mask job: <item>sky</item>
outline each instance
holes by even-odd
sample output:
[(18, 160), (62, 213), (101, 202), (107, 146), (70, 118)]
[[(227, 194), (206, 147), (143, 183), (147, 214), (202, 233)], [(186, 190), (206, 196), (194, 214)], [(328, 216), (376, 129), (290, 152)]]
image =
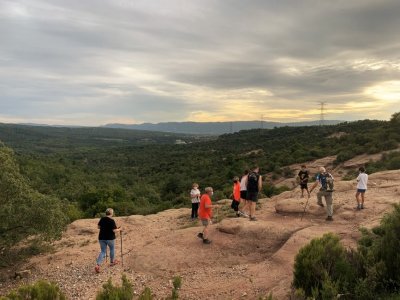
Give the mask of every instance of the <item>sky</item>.
[(223, 121), (256, 120), (290, 122), (320, 119), (321, 102), (325, 102), (323, 118), (341, 120), (374, 119), (388, 120), (393, 113), (400, 111), (400, 1), (396, 0), (290, 0), (218, 0), (0, 0), (0, 123), (30, 123), (97, 126), (109, 123), (129, 123), (181, 121)]

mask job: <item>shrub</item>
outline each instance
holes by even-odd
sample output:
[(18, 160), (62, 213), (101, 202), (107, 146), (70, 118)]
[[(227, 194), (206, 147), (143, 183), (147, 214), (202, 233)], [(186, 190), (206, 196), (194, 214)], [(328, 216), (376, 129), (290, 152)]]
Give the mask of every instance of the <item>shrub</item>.
[(140, 295), (138, 299), (139, 300), (152, 300), (153, 298), (153, 296), (150, 288), (146, 287)]
[(327, 296), (345, 292), (350, 289), (355, 276), (355, 271), (347, 260), (348, 253), (340, 243), (339, 238), (335, 235), (329, 233), (320, 238), (314, 239), (307, 245), (300, 250), (295, 259), (294, 274), (294, 279), (293, 284), (295, 288), (304, 290), (305, 296), (320, 299), (331, 299)]
[(31, 285), (22, 286), (18, 290), (12, 291), (9, 295), (0, 298), (2, 300), (38, 300), (36, 299), (45, 300), (65, 300), (66, 298), (64, 294), (60, 291), (59, 287), (55, 283), (51, 283), (46, 281), (39, 281)]
[[(103, 290), (102, 290), (97, 293), (96, 300), (130, 300), (132, 299), (134, 294), (133, 289), (131, 282), (127, 279), (125, 273), (122, 277), (122, 285), (119, 287), (112, 284), (111, 278), (109, 278), (107, 282), (103, 286)], [(147, 298), (142, 298), (145, 299), (149, 299)]]
[(371, 289), (375, 289), (375, 293), (392, 293), (400, 291), (400, 256), (397, 251), (400, 247), (400, 204), (394, 204), (394, 211), (383, 218), (380, 225), (370, 230), (363, 229), (362, 233), (362, 237), (359, 242), (359, 251), (363, 258), (366, 271), (366, 276), (365, 280)]

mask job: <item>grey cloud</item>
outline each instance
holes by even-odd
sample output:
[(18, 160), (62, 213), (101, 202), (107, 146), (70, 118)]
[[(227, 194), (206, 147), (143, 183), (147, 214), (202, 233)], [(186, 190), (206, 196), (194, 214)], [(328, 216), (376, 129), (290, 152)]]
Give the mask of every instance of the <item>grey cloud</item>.
[[(5, 71), (0, 73), (0, 110), (11, 115), (26, 112), (37, 115), (71, 113), (99, 111), (99, 124), (103, 115), (113, 113), (117, 117), (134, 110), (136, 119), (147, 121), (183, 120), (198, 106), (190, 104), (190, 99), (180, 99), (179, 83), (214, 89), (262, 88), (272, 91), (275, 97), (281, 98), (282, 105), (302, 107), (301, 103), (310, 102), (326, 97), (338, 103), (344, 103), (359, 98), (359, 94), (367, 87), (381, 81), (400, 80), (400, 71), (389, 66), (378, 69), (356, 69), (350, 62), (359, 59), (387, 60), (399, 63), (399, 44), (397, 30), (400, 26), (400, 2), (393, 0), (316, 1), (312, 0), (294, 1), (244, 1), (238, 0), (218, 1), (214, 0), (196, 1), (157, 1), (55, 0), (5, 1), (0, 4), (0, 67)], [(115, 69), (125, 67), (159, 77), (149, 83), (155, 88), (168, 89), (168, 95), (163, 96), (142, 89), (140, 78), (133, 78), (130, 83), (116, 81)], [(15, 4), (25, 5), (27, 15), (13, 13), (7, 10)], [(288, 74), (287, 68), (297, 67), (300, 75)], [(82, 105), (76, 107), (72, 99), (82, 99)], [(122, 95), (105, 93), (110, 89), (120, 91)]]

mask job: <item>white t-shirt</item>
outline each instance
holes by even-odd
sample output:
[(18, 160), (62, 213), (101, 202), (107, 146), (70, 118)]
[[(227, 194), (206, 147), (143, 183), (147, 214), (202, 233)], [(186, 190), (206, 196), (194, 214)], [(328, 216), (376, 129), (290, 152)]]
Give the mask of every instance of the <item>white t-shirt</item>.
[(367, 187), (368, 179), (368, 175), (365, 173), (360, 173), (357, 178), (357, 189), (365, 189), (366, 191)]
[(243, 175), (245, 176), (242, 176), (240, 183), (240, 191), (247, 191), (247, 188), (246, 183), (248, 175)]
[(200, 194), (201, 194), (199, 189), (195, 189), (193, 188), (190, 193), (191, 198), (191, 202), (194, 203), (199, 203), (200, 201)]

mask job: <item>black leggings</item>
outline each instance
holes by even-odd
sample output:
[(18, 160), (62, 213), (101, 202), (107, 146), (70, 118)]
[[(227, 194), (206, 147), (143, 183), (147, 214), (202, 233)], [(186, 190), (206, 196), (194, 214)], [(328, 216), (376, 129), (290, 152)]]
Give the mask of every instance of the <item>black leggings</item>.
[(233, 208), (235, 212), (238, 212), (239, 208), (239, 206), (240, 202), (238, 201), (232, 200), (231, 206), (232, 210)]
[(191, 218), (193, 219), (198, 217), (198, 213), (199, 203), (192, 203), (192, 209)]

